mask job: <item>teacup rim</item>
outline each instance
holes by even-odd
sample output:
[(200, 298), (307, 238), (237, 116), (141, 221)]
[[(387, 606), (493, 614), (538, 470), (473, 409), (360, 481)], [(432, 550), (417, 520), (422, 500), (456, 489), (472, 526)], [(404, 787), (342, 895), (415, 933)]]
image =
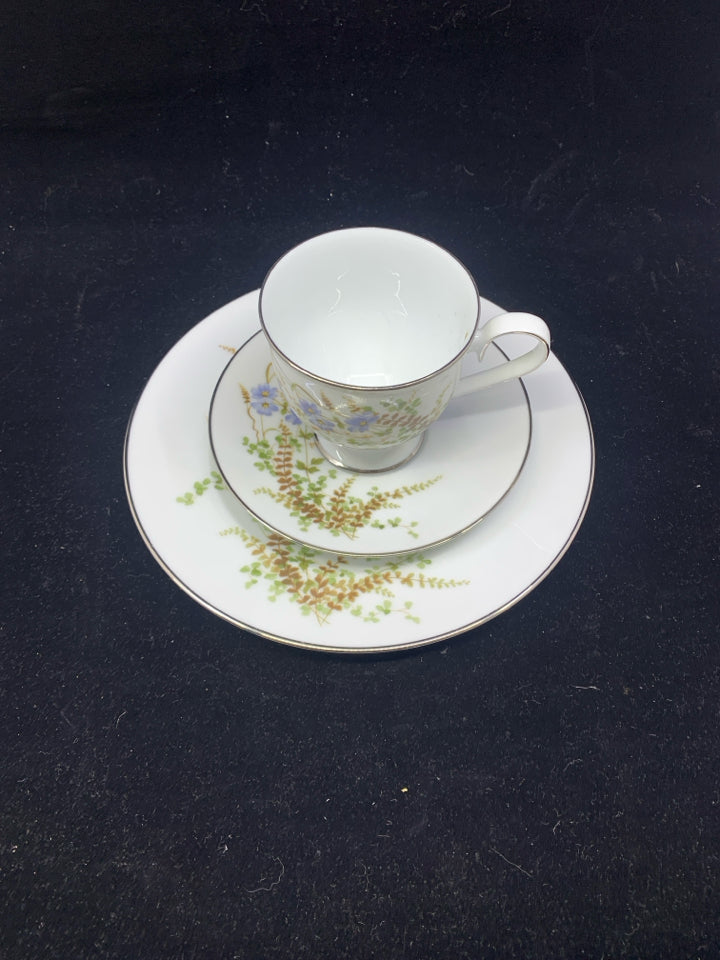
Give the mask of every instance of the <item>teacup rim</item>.
[[(375, 225), (363, 225), (352, 227), (342, 227), (311, 236), (295, 244), (278, 257), (267, 271), (261, 285), (258, 298), (258, 310), (262, 331), (274, 351), (291, 367), (298, 372), (330, 387), (346, 389), (366, 393), (391, 392), (416, 386), (428, 382), (449, 369), (459, 361), (471, 347), (480, 322), (481, 298), (475, 279), (467, 266), (454, 254), (439, 243), (427, 237), (398, 228)], [(375, 385), (352, 384), (316, 373), (292, 360), (278, 345), (270, 334), (263, 315), (263, 296), (267, 282), (277, 265), (302, 246), (313, 241), (336, 234), (365, 231), (403, 234), (433, 246), (456, 262), (463, 270), (470, 282), (475, 293), (476, 301), (475, 321), (464, 345), (450, 360), (429, 373), (414, 379), (393, 384)]]

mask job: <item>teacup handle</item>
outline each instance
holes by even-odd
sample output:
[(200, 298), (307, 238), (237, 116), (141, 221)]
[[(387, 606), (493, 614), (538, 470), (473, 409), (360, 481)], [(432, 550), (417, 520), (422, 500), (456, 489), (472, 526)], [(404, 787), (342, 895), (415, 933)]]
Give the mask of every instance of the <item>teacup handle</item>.
[(453, 396), (462, 396), (507, 380), (523, 376), (531, 372), (544, 363), (549, 355), (551, 341), (550, 332), (545, 322), (537, 316), (525, 313), (514, 312), (499, 315), (489, 320), (475, 335), (470, 348), (481, 360), (489, 344), (498, 336), (515, 333), (529, 334), (537, 339), (537, 344), (527, 352), (518, 357), (499, 364), (487, 370), (463, 377), (458, 383)]

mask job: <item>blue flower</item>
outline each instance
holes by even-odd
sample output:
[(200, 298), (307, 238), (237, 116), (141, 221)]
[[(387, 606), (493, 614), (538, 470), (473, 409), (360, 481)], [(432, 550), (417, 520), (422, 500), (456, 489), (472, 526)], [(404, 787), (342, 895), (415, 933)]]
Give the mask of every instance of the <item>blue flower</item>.
[(301, 420), (298, 416), (294, 411), (290, 410), (285, 416), (284, 420), (293, 426), (301, 425)]
[(344, 423), (351, 432), (367, 432), (371, 425), (378, 420), (378, 415), (369, 411), (363, 413), (357, 414), (347, 419)]
[(251, 407), (258, 413), (265, 416), (271, 415), (280, 409), (279, 405), (274, 402), (278, 392), (278, 388), (266, 383), (255, 386), (251, 390)]
[(264, 383), (256, 386), (251, 389), (251, 396), (255, 399), (260, 401), (269, 400), (274, 400), (278, 392), (278, 388), (268, 383)]
[(300, 408), (306, 419), (317, 429), (328, 431), (335, 429), (336, 424), (324, 416), (321, 412), (317, 404), (304, 399), (300, 401)]
[(276, 412), (281, 408), (270, 400), (255, 400), (251, 402), (251, 407), (258, 413), (264, 416), (269, 416)]
[(334, 430), (336, 426), (334, 422), (322, 416), (319, 415), (309, 418), (310, 422), (318, 429), (328, 431)]

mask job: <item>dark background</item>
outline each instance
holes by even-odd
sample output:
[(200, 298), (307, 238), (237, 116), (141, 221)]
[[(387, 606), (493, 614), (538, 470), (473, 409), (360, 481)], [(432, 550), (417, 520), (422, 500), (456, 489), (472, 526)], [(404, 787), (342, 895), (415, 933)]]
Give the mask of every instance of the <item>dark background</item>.
[[(2, 615), (0, 639), (0, 958), (485, 958), (711, 958), (720, 956), (720, 856), (717, 435), (720, 170), (720, 17), (714, 0), (599, 3), (537, 0), (189, 3), (5, 4), (0, 15), (0, 170)], [(414, 653), (366, 659), (313, 654), (248, 635), (214, 617), (177, 589), (147, 553), (126, 506), (122, 477), (123, 431), (144, 382), (176, 339), (213, 309), (256, 287), (275, 258), (296, 241), (336, 226), (392, 225), (433, 237), (465, 260), (487, 298), (547, 318), (558, 355), (586, 397), (597, 437), (597, 479), (589, 513), (574, 545), (550, 577), (516, 607), (471, 633)]]

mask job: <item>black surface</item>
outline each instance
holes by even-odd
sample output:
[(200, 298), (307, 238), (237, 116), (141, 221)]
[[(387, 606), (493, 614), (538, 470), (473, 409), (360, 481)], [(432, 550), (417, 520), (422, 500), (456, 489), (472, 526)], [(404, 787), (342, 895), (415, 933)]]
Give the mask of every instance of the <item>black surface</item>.
[[(0, 224), (3, 545), (0, 730), (0, 957), (234, 958), (720, 957), (720, 850), (717, 464), (719, 131), (718, 16), (715, 3), (425, 2), (187, 4), (5, 8), (0, 34), (2, 197)], [(463, 258), (490, 300), (547, 318), (558, 354), (587, 399), (597, 437), (598, 471), (592, 504), (575, 544), (550, 577), (519, 605), (471, 634), (408, 655), (360, 660), (297, 651), (242, 633), (197, 606), (165, 576), (142, 544), (125, 503), (121, 464), (125, 423), (146, 379), (177, 338), (215, 308), (258, 285), (273, 259), (296, 241), (333, 227), (368, 223), (398, 226), (436, 239)]]

